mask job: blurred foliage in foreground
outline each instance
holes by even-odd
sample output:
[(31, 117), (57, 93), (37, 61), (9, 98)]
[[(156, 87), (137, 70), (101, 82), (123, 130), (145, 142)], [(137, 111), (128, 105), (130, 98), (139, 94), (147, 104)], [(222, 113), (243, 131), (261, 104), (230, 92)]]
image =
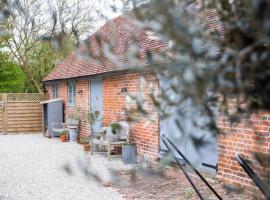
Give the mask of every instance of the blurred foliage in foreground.
[[(217, 113), (222, 114), (232, 123), (238, 123), (244, 115), (248, 116), (259, 111), (270, 111), (270, 0), (233, 0), (229, 1), (199, 0), (184, 1), (176, 0), (156, 0), (139, 7), (134, 4), (134, 13), (137, 19), (135, 23), (144, 27), (148, 27), (167, 44), (168, 50), (161, 52), (148, 52), (148, 61), (150, 65), (150, 70), (155, 73), (160, 80), (171, 82), (170, 87), (162, 88), (157, 98), (153, 93), (152, 98), (162, 116), (167, 117), (171, 115), (177, 115), (174, 120), (183, 134), (189, 134), (190, 130), (185, 129), (186, 120), (192, 121), (194, 126), (206, 130), (215, 135), (219, 133), (217, 125)], [(270, 154), (264, 154), (257, 152), (263, 159), (257, 159), (258, 155), (254, 157), (264, 169), (269, 169), (270, 165), (266, 165), (262, 160), (270, 160)], [(233, 109), (229, 106), (236, 101)], [(201, 142), (196, 144), (205, 145)]]

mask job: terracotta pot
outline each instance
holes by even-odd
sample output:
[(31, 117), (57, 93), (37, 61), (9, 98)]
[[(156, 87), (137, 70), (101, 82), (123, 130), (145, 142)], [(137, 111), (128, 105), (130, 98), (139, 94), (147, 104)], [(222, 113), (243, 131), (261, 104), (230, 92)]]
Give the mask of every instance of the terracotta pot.
[(61, 142), (66, 142), (66, 135), (61, 135), (60, 138)]
[(91, 145), (89, 144), (83, 144), (84, 150), (85, 151), (90, 151)]

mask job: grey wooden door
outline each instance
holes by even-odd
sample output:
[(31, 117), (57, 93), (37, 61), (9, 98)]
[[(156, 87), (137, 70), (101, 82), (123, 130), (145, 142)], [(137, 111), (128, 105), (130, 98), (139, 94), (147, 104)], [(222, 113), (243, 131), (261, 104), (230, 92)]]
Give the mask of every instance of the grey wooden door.
[(90, 96), (89, 100), (90, 100), (89, 106), (90, 104), (90, 110), (93, 112), (97, 111), (99, 112), (99, 116), (98, 120), (94, 123), (93, 128), (94, 131), (96, 132), (100, 131), (100, 130), (102, 126), (102, 114), (103, 104), (102, 87), (102, 80), (100, 79), (94, 79), (96, 80), (91, 80), (89, 81), (90, 87)]
[[(64, 122), (63, 109), (63, 101), (61, 100), (58, 100), (50, 102), (45, 106), (43, 106), (44, 112), (43, 110), (45, 116), (43, 117), (46, 117), (45, 122), (48, 126), (48, 136), (52, 136), (52, 133), (53, 135), (54, 136), (60, 136), (60, 133), (56, 132), (54, 132), (54, 134), (52, 128), (52, 123), (60, 124)], [(58, 127), (61, 128), (61, 127), (62, 126)]]
[[(180, 150), (195, 167), (211, 172), (216, 172), (217, 158), (217, 149), (216, 138), (210, 132), (204, 131), (197, 127), (195, 127), (190, 119), (184, 119), (180, 118), (176, 111), (177, 107), (170, 110), (171, 116), (166, 119), (160, 120), (160, 151), (162, 152), (167, 151), (166, 145), (162, 142), (161, 138), (163, 134), (167, 136)], [(173, 81), (160, 80), (160, 87), (165, 89), (167, 95), (173, 97), (173, 93), (170, 89), (170, 85)], [(199, 149), (197, 144), (196, 146), (193, 139), (203, 139), (204, 143)], [(177, 120), (180, 120), (182, 127), (185, 131), (185, 133), (182, 133), (176, 123)], [(184, 106), (185, 112), (189, 112), (190, 107), (187, 101), (185, 108)], [(205, 120), (198, 116), (198, 121)]]

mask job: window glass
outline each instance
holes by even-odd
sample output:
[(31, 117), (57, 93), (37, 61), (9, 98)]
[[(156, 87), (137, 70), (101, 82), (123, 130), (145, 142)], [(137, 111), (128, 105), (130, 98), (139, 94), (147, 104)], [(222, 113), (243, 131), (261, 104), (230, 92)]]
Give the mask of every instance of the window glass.
[(76, 94), (76, 88), (75, 81), (69, 81), (68, 84), (68, 104), (72, 106), (76, 105), (75, 104)]
[(53, 99), (58, 98), (58, 87), (57, 83), (52, 83), (52, 95)]

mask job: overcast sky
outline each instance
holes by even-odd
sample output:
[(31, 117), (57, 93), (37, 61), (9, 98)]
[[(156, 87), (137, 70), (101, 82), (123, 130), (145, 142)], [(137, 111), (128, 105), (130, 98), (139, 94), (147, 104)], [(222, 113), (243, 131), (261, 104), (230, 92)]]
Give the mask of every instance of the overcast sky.
[(97, 29), (101, 27), (107, 20), (114, 18), (122, 14), (123, 8), (123, 4), (121, 0), (96, 0), (99, 5), (100, 3), (101, 12), (98, 17), (97, 28)]

